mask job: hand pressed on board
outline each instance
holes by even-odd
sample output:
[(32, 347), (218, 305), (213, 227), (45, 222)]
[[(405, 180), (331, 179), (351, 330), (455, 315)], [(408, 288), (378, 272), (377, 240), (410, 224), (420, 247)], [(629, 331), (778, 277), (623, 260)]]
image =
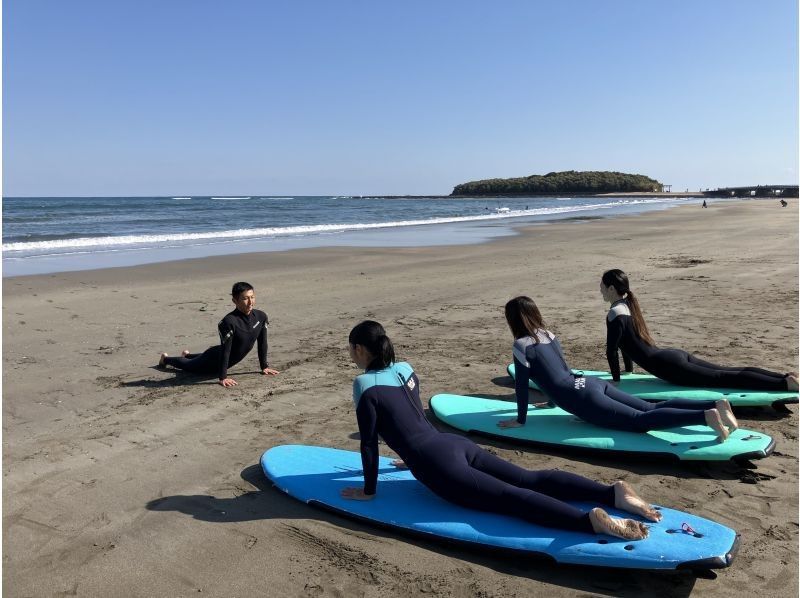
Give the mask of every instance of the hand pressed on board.
[(227, 388), (235, 386), (238, 384), (234, 379), (230, 378), (224, 378), (226, 379), (219, 380), (219, 384)]
[(346, 487), (341, 490), (340, 494), (343, 498), (347, 499), (356, 500), (372, 500), (375, 495), (366, 495), (363, 490), (363, 488), (353, 487)]
[(509, 428), (518, 428), (524, 426), (515, 419), (508, 419), (506, 420), (502, 420), (497, 423), (497, 426), (504, 429)]
[(278, 375), (280, 372), (277, 370), (273, 369), (269, 367), (267, 367), (262, 370), (262, 374), (264, 375), (271, 376)]

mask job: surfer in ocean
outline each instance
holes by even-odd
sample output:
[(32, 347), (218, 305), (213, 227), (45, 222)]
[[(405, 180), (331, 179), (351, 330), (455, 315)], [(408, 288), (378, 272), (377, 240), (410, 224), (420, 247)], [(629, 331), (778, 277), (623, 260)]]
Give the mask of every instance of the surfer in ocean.
[(633, 372), (633, 361), (650, 373), (673, 384), (679, 385), (714, 388), (732, 388), (746, 390), (779, 391), (798, 392), (798, 376), (796, 372), (780, 373), (754, 367), (725, 367), (708, 362), (682, 350), (669, 348), (663, 349), (656, 347), (645, 322), (638, 301), (631, 290), (628, 277), (622, 270), (612, 269), (603, 273), (600, 288), (603, 298), (612, 305), (606, 317), (607, 330), (606, 353), (612, 377), (616, 381), (620, 380), (618, 350), (622, 351), (626, 372)]
[(394, 347), (381, 324), (365, 320), (353, 328), (348, 338), (350, 357), (365, 372), (354, 379), (353, 394), (361, 442), (361, 455), (365, 481), (363, 487), (345, 487), (340, 494), (346, 499), (371, 500), (376, 497), (379, 459), (378, 446), (379, 436), (401, 458), (393, 464), (408, 467), (415, 478), (443, 499), (468, 508), (510, 515), (544, 526), (591, 533), (601, 533), (632, 540), (642, 539), (648, 536), (648, 526), (641, 521), (612, 517), (601, 506), (585, 511), (566, 501), (587, 501), (617, 508), (654, 522), (661, 520), (661, 514), (637, 495), (630, 485), (623, 481), (605, 485), (572, 473), (558, 470), (530, 471), (494, 456), (463, 436), (439, 432), (426, 418), (419, 396), (419, 380), (409, 363), (395, 361)]
[(193, 354), (185, 349), (180, 357), (171, 357), (166, 353), (160, 353), (159, 368), (168, 366), (200, 375), (218, 375), (220, 385), (227, 387), (237, 386), (237, 382), (228, 375), (228, 369), (241, 361), (251, 350), (256, 342), (258, 343), (258, 357), (262, 374), (270, 376), (277, 375), (278, 371), (269, 367), (267, 356), (268, 352), (268, 317), (265, 312), (254, 309), (255, 301), (255, 293), (251, 284), (244, 282), (236, 282), (231, 289), (232, 301), (236, 308), (222, 319), (218, 325), (220, 344), (212, 347), (200, 354)]
[(499, 421), (500, 428), (518, 427), (525, 424), (528, 410), (528, 381), (533, 380), (546, 396), (559, 407), (594, 425), (633, 432), (641, 432), (690, 425), (707, 425), (713, 429), (721, 443), (739, 426), (727, 400), (703, 401), (683, 399), (673, 399), (656, 404), (651, 403), (625, 393), (609, 383), (598, 378), (575, 375), (565, 361), (560, 344), (555, 336), (547, 330), (539, 310), (533, 300), (525, 296), (519, 296), (507, 302), (505, 309), (506, 321), (515, 339), (513, 348), (517, 405), (517, 418)]

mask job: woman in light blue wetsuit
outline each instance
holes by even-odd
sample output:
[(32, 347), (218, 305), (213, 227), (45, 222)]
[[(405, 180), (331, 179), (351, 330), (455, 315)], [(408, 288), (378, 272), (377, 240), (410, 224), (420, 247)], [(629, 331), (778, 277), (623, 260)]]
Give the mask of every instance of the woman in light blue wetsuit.
[(499, 422), (499, 427), (517, 427), (525, 424), (528, 407), (528, 381), (532, 379), (547, 397), (558, 406), (588, 422), (602, 427), (639, 432), (689, 425), (708, 425), (716, 432), (721, 442), (738, 426), (727, 401), (701, 401), (674, 399), (654, 404), (624, 393), (612, 385), (598, 378), (575, 375), (566, 363), (559, 342), (551, 332), (547, 331), (537, 306), (530, 297), (520, 296), (509, 301), (505, 307), (506, 320), (515, 338), (513, 351), (515, 368), (515, 386), (518, 409), (518, 418)]
[(426, 418), (419, 396), (419, 380), (409, 363), (395, 361), (394, 347), (378, 322), (365, 321), (355, 327), (348, 338), (351, 359), (366, 371), (354, 380), (353, 393), (361, 441), (361, 452), (365, 482), (363, 487), (346, 487), (341, 492), (343, 497), (356, 500), (372, 500), (376, 496), (378, 473), (378, 436), (402, 458), (393, 463), (397, 466), (407, 466), (417, 479), (440, 497), (464, 507), (516, 516), (540, 525), (590, 533), (603, 533), (628, 539), (641, 539), (647, 536), (646, 525), (636, 520), (612, 518), (600, 507), (585, 512), (565, 501), (588, 501), (616, 507), (654, 521), (660, 520), (660, 513), (642, 500), (626, 482), (618, 481), (610, 485), (601, 484), (580, 476), (559, 470), (529, 471), (494, 456), (463, 436), (439, 432)]

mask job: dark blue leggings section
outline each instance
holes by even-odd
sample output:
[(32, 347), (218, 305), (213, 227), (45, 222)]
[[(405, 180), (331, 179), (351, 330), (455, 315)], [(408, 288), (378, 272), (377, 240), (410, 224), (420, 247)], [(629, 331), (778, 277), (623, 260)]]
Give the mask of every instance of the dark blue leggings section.
[(782, 391), (787, 389), (786, 375), (759, 368), (751, 367), (726, 367), (708, 362), (679, 349), (661, 349), (650, 355), (649, 360), (657, 376), (674, 384), (693, 386), (719, 388), (729, 388), (770, 391)]
[(164, 361), (165, 364), (191, 373), (205, 375), (218, 375), (220, 369), (221, 351), (221, 347), (216, 346), (208, 349), (201, 354), (189, 354), (185, 357), (167, 357)]
[(530, 471), (503, 460), (487, 452), (466, 438), (451, 434), (436, 434), (418, 446), (419, 463), (408, 463), (413, 474), (436, 494), (447, 500), (465, 507), (518, 517), (539, 525), (583, 532), (593, 533), (588, 513), (563, 501), (585, 501), (614, 506), (614, 487), (598, 483), (578, 475), (557, 470)]
[(657, 403), (651, 403), (625, 393), (609, 383), (599, 379), (590, 377), (586, 379), (585, 391), (564, 408), (587, 422), (603, 427), (633, 432), (639, 432), (691, 425), (705, 425), (704, 411), (715, 408), (715, 401), (701, 401), (686, 399), (673, 399)]

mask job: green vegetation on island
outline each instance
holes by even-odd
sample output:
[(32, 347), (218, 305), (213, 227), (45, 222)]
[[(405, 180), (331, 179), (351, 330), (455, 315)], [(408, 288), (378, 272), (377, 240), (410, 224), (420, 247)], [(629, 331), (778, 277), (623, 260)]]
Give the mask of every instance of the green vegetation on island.
[(467, 182), (454, 187), (452, 196), (520, 195), (566, 193), (585, 193), (589, 194), (635, 192), (661, 192), (664, 186), (656, 180), (643, 175), (606, 171), (565, 171), (563, 172), (552, 172), (545, 175), (533, 175), (525, 177), (502, 179), (490, 179)]

